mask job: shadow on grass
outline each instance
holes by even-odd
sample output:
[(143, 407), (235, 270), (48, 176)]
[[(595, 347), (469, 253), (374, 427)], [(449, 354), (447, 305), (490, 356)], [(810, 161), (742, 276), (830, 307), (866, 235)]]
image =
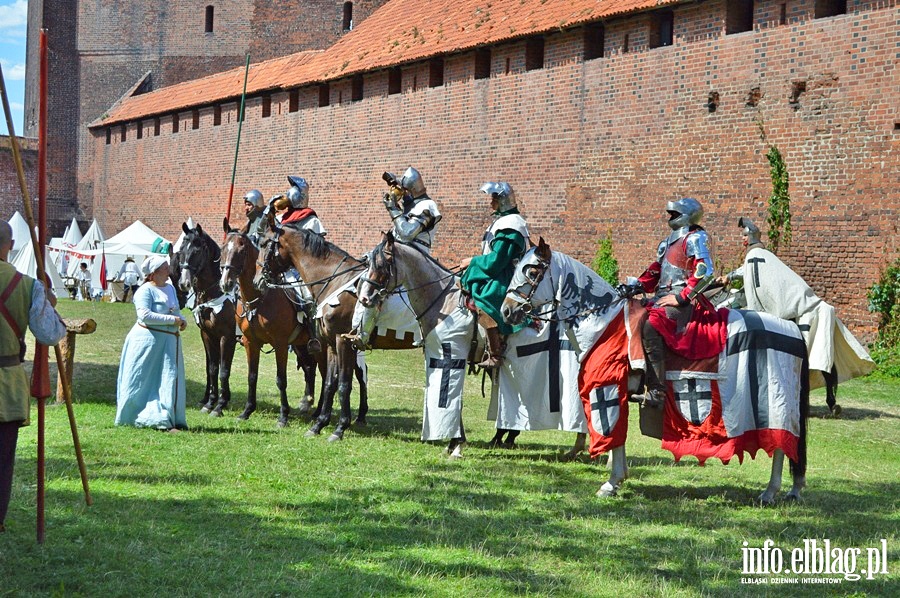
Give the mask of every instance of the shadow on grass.
[(870, 420), (886, 418), (889, 419), (900, 419), (897, 415), (872, 409), (853, 407), (843, 407), (840, 415), (836, 417), (832, 416), (827, 407), (817, 406), (810, 406), (810, 419), (824, 419), (865, 420)]
[[(740, 539), (771, 538), (786, 546), (802, 546), (803, 537), (847, 538), (856, 529), (894, 529), (894, 518), (883, 498), (900, 495), (900, 483), (852, 484), (852, 492), (833, 488), (797, 505), (776, 508), (772, 516), (752, 517), (753, 492), (733, 484), (675, 488), (638, 482), (627, 486), (627, 499), (598, 500), (560, 496), (584, 485), (583, 467), (558, 468), (548, 463), (508, 460), (495, 464), (498, 473), (517, 485), (500, 493), (490, 476), (468, 476), (456, 463), (438, 462), (402, 481), (371, 478), (357, 488), (320, 487), (297, 497), (295, 492), (247, 497), (247, 502), (222, 498), (196, 498), (171, 485), (184, 484), (200, 491), (216, 482), (204, 475), (119, 475), (102, 473), (119, 465), (112, 460), (100, 463), (92, 508), (71, 509), (83, 499), (76, 491), (49, 489), (48, 504), (61, 506), (50, 514), (47, 545), (39, 548), (25, 538), (20, 516), (0, 545), (13, 541), (14, 551), (5, 551), (0, 572), (12, 572), (37, 562), (53, 563), (25, 593), (54, 591), (62, 582), (66, 594), (121, 595), (169, 586), (181, 594), (326, 595), (419, 595), (443, 586), (429, 583), (481, 583), (476, 587), (500, 594), (586, 595), (577, 575), (532, 569), (528, 564), (535, 557), (544, 562), (588, 562), (608, 578), (630, 579), (650, 590), (665, 579), (676, 588), (706, 595), (731, 596), (740, 584)], [(102, 488), (110, 481), (125, 481), (159, 487), (141, 496), (129, 496)], [(864, 590), (877, 593), (888, 581), (867, 583)], [(48, 470), (54, 471), (72, 464), (52, 461)], [(800, 594), (817, 595), (821, 588), (800, 588)], [(654, 530), (637, 537), (630, 529)], [(853, 503), (853, 510), (836, 507)]]

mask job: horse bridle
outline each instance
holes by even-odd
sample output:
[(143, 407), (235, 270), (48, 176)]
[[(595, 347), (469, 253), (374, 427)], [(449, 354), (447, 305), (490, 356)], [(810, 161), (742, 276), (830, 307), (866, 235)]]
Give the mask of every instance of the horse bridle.
[[(383, 247), (381, 247), (382, 260), (388, 264), (389, 270), (386, 284), (382, 284), (364, 275), (360, 277), (360, 288), (358, 292), (360, 292), (362, 283), (368, 283), (376, 289), (375, 296), (377, 300), (376, 306), (384, 301), (398, 285), (397, 280), (396, 266), (393, 260), (388, 261), (383, 252)], [(375, 259), (375, 253), (380, 247), (376, 247), (366, 256), (368, 261), (367, 274), (369, 269), (373, 269), (378, 270)], [(388, 289), (393, 279), (395, 285)]]
[[(191, 291), (197, 296), (206, 293), (219, 286), (219, 281), (216, 281), (206, 289), (196, 290), (196, 284), (197, 278), (196, 273), (201, 267), (195, 269), (187, 258), (185, 252), (179, 251), (179, 268), (183, 270), (187, 269), (191, 274)], [(209, 245), (200, 238), (201, 244), (200, 250), (204, 257), (208, 258), (211, 263), (221, 262), (221, 250), (219, 257), (214, 259), (209, 254), (210, 250)]]
[[(220, 273), (223, 274), (229, 270), (233, 272), (235, 276), (239, 278), (243, 272), (244, 264), (241, 262), (240, 267), (231, 265), (227, 263), (221, 263), (221, 254), (220, 256)], [(228, 233), (226, 240), (233, 235), (237, 235), (243, 237), (242, 233), (235, 231)]]
[(529, 265), (529, 269), (537, 270), (536, 275), (532, 278), (524, 271), (522, 272), (526, 284), (530, 285), (530, 290), (526, 294), (520, 290), (524, 285), (514, 288), (508, 290), (507, 294), (513, 294), (517, 303), (519, 303), (523, 312), (530, 315), (533, 310), (532, 299), (538, 287), (549, 269), (550, 262), (539, 257), (537, 264)]

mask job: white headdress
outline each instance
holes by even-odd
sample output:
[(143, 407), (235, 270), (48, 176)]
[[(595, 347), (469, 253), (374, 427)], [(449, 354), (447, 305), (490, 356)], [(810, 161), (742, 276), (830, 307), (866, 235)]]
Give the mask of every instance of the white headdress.
[(168, 259), (167, 256), (157, 255), (149, 255), (142, 263), (140, 267), (141, 272), (145, 278), (149, 276), (164, 265), (168, 263)]

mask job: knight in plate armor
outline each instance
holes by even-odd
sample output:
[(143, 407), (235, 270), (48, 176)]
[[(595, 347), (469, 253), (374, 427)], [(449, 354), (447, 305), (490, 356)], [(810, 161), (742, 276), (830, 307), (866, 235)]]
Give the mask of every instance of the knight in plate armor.
[(666, 396), (665, 341), (662, 329), (671, 327), (672, 322), (678, 332), (682, 332), (690, 320), (693, 312), (692, 293), (698, 284), (712, 275), (714, 267), (712, 256), (711, 242), (707, 233), (700, 225), (704, 210), (698, 200), (691, 198), (684, 198), (677, 201), (667, 202), (666, 209), (670, 216), (668, 222), (672, 232), (658, 244), (657, 258), (638, 279), (644, 291), (655, 295), (654, 305), (648, 311), (648, 317), (642, 327), (642, 339), (646, 357), (646, 393), (640, 399), (647, 406), (662, 407)]
[(430, 254), (434, 237), (435, 227), (442, 217), (436, 203), (428, 196), (422, 176), (416, 168), (409, 167), (392, 187), (390, 192), (384, 194), (383, 202), (392, 220), (393, 232), (396, 240), (406, 243), (416, 242), (426, 248)]
[(494, 220), (485, 232), (482, 242), (482, 254), (463, 261), (460, 266), (466, 269), (461, 280), (463, 291), (470, 295), (478, 309), (479, 323), (485, 328), (487, 335), (487, 356), (478, 366), (489, 369), (498, 367), (504, 354), (503, 337), (518, 331), (524, 324), (513, 327), (505, 322), (500, 311), (515, 265), (529, 247), (529, 234), (526, 221), (519, 212), (514, 192), (507, 182), (488, 182), (481, 186), (480, 191), (489, 197)]
[[(409, 166), (400, 178), (386, 172), (382, 177), (391, 188), (382, 196), (382, 201), (391, 218), (394, 237), (397, 241), (405, 243), (415, 243), (430, 254), (437, 226), (442, 217), (436, 202), (429, 197), (422, 177), (418, 170)], [(358, 303), (355, 310), (352, 324), (354, 332), (347, 336), (361, 349), (368, 348), (371, 335), (376, 327), (379, 307), (366, 307)]]
[[(284, 194), (273, 198), (270, 203), (276, 214), (276, 221), (283, 227), (290, 227), (299, 230), (307, 230), (324, 237), (326, 231), (315, 211), (308, 206), (309, 200), (309, 185), (305, 179), (301, 177), (288, 175), (290, 187)], [(321, 344), (317, 337), (315, 319), (317, 308), (315, 301), (308, 288), (304, 285), (296, 269), (290, 268), (283, 274), (283, 283), (299, 283), (295, 288), (298, 301), (298, 319), (302, 318), (309, 332), (310, 340), (307, 347), (310, 352), (316, 352), (321, 350)]]
[(263, 217), (265, 206), (265, 202), (262, 193), (255, 189), (247, 192), (243, 197), (244, 205), (244, 211), (248, 221), (240, 232), (245, 233), (254, 245), (259, 249), (259, 240), (261, 236), (265, 234), (266, 223)]

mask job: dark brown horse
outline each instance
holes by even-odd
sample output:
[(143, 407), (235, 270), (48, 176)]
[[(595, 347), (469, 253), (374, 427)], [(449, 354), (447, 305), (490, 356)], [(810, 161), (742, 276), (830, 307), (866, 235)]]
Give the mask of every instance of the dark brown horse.
[(177, 285), (183, 292), (193, 293), (195, 306), (193, 311), (202, 339), (206, 355), (207, 384), (201, 407), (202, 411), (216, 417), (220, 416), (229, 403), (231, 394), (229, 384), (230, 372), (236, 345), (235, 314), (235, 301), (229, 296), (224, 294), (219, 285), (219, 264), (221, 249), (199, 224), (193, 230), (183, 223), (182, 228), (185, 235), (180, 249), (175, 255), (179, 274)]
[[(261, 243), (260, 254), (261, 269), (256, 282), (261, 287), (274, 284), (291, 265), (296, 268), (315, 301), (321, 316), (319, 322), (319, 338), (328, 354), (328, 372), (323, 380), (319, 417), (314, 422), (307, 435), (317, 435), (330, 423), (335, 392), (339, 395), (341, 416), (329, 440), (340, 440), (351, 422), (350, 397), (353, 370), (356, 364), (356, 348), (343, 335), (350, 332), (356, 300), (355, 295), (349, 292), (341, 292), (330, 302), (326, 301), (336, 291), (354, 283), (365, 269), (365, 264), (313, 232), (275, 225), (270, 214), (269, 232)], [(372, 347), (376, 349), (413, 349), (412, 338), (397, 339), (390, 335), (372, 337)], [(357, 422), (365, 423), (362, 397)]]
[[(237, 419), (247, 420), (257, 407), (256, 391), (260, 353), (263, 346), (267, 344), (273, 347), (276, 359), (276, 385), (280, 394), (281, 409), (278, 423), (281, 428), (287, 424), (290, 411), (286, 391), (286, 369), (288, 348), (292, 347), (300, 357), (300, 363), (310, 364), (303, 366), (306, 382), (306, 392), (300, 408), (301, 413), (308, 412), (312, 399), (316, 362), (307, 351), (308, 329), (297, 320), (297, 312), (292, 301), (284, 291), (272, 289), (260, 291), (253, 283), (257, 267), (258, 250), (246, 235), (230, 227), (226, 217), (223, 222), (223, 228), (227, 234), (220, 261), (220, 286), (223, 292), (231, 293), (239, 289), (236, 318), (243, 335), (248, 367), (248, 391), (246, 407)], [(324, 376), (324, 360), (318, 359), (318, 365)]]

